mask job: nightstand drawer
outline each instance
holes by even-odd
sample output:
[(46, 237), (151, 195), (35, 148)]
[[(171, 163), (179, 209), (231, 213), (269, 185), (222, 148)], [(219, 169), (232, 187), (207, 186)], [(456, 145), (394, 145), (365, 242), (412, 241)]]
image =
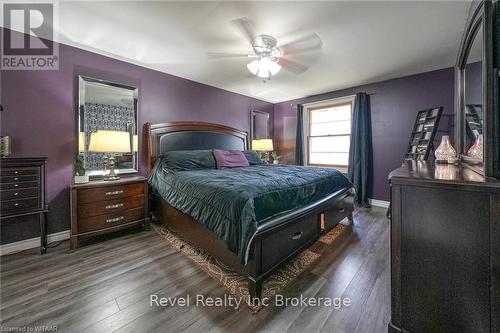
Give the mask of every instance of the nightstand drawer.
[(36, 197), (39, 195), (39, 189), (35, 187), (36, 188), (25, 188), (9, 190), (4, 190), (0, 192), (0, 200), (2, 201), (25, 198)]
[(1, 172), (3, 177), (4, 176), (11, 176), (30, 175), (35, 175), (39, 174), (40, 170), (41, 169), (37, 167), (33, 167), (31, 168), (2, 168)]
[(28, 188), (38, 188), (39, 184), (39, 182), (37, 181), (32, 181), (28, 182), (24, 182), (6, 183), (0, 183), (0, 189), (5, 190), (13, 189)]
[(78, 233), (83, 233), (91, 231), (99, 230), (132, 222), (144, 219), (144, 207), (138, 208), (120, 212), (96, 216), (88, 218), (83, 219), (79, 219), (78, 224)]
[(121, 198), (90, 203), (78, 205), (78, 218), (82, 218), (94, 216), (111, 213), (118, 211), (122, 211), (140, 207), (143, 207), (144, 203), (144, 195), (141, 194), (136, 196)]
[(12, 183), (21, 182), (32, 181), (36, 181), (39, 179), (39, 175), (37, 174), (33, 175), (25, 175), (7, 176), (3, 176), (0, 178), (0, 182), (3, 183)]
[(95, 188), (87, 189), (83, 189), (78, 191), (78, 203), (80, 204), (100, 201), (126, 197), (144, 194), (144, 183), (136, 183), (134, 184), (121, 185), (113, 186), (106, 186)]
[(29, 199), (24, 199), (16, 200), (4, 201), (0, 202), (0, 209), (2, 213), (6, 212), (21, 211), (36, 209), (39, 205), (39, 201), (38, 198), (31, 198)]

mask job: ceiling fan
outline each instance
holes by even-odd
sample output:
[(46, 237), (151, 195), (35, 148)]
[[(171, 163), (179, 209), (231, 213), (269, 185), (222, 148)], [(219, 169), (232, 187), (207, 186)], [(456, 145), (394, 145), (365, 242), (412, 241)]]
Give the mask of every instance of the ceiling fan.
[(301, 74), (307, 70), (309, 66), (300, 62), (292, 60), (293, 55), (304, 53), (317, 53), (321, 50), (322, 44), (321, 40), (317, 34), (313, 33), (285, 44), (278, 45), (278, 40), (273, 36), (264, 34), (256, 35), (253, 21), (247, 18), (240, 18), (232, 21), (239, 29), (250, 43), (255, 54), (240, 54), (228, 53), (208, 52), (206, 56), (210, 59), (239, 58), (256, 58), (246, 65), (248, 69), (252, 74), (264, 79), (269, 79), (276, 74), (283, 68), (295, 74)]

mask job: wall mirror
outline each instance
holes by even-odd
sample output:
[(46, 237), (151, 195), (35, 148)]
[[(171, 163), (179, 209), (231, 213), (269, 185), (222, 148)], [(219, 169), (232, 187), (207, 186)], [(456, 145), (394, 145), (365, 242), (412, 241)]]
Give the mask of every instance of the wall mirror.
[[(119, 174), (136, 173), (138, 169), (138, 88), (115, 83), (102, 80), (79, 76), (78, 81), (79, 91), (77, 136), (78, 140), (78, 153), (82, 155), (86, 172), (91, 177), (103, 176), (108, 172), (107, 167), (111, 156), (115, 157), (116, 161), (115, 172)], [(96, 143), (97, 131), (108, 134), (100, 138), (105, 137), (105, 146), (102, 142)]]
[(465, 124), (465, 129), (462, 136), (464, 142), (462, 153), (465, 159), (479, 166), (483, 163), (483, 95), (482, 60), (483, 38), (482, 25), (480, 25), (474, 37), (471, 48), (467, 57), (463, 73), (464, 77), (464, 92), (463, 96), (464, 100), (463, 117)]
[(493, 109), (494, 103), (493, 82), (494, 74), (492, 41), (493, 26), (491, 1), (473, 1), (470, 8), (455, 67), (456, 77), (455, 83), (456, 97), (456, 131), (455, 135), (457, 148), (462, 164), (483, 175), (490, 177), (498, 177), (498, 165), (494, 162), (497, 160), (499, 140), (496, 133), (498, 129), (496, 129), (497, 117)]
[(264, 139), (271, 138), (271, 118), (269, 113), (261, 111), (255, 110), (251, 110), (250, 115), (250, 138), (251, 138), (250, 142), (255, 139)]

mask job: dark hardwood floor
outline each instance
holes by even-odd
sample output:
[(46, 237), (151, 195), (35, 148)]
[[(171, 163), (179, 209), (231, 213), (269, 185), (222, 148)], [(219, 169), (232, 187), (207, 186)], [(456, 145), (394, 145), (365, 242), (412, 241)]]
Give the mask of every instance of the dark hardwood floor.
[(230, 307), (150, 307), (150, 294), (167, 297), (203, 294), (215, 297), (224, 297), (225, 290), (189, 260), (176, 252), (153, 231), (140, 231), (89, 244), (70, 253), (67, 241), (42, 256), (33, 251), (1, 257), (1, 297), (0, 318), (2, 327), (56, 325), (59, 332), (240, 332), (386, 332), (390, 314), (389, 222), (385, 217), (385, 208), (359, 209), (354, 214), (354, 233), (338, 246), (333, 248), (295, 282), (281, 293), (286, 296), (325, 297), (350, 297), (351, 306), (337, 310), (330, 307), (266, 307), (255, 315), (244, 305), (236, 310)]

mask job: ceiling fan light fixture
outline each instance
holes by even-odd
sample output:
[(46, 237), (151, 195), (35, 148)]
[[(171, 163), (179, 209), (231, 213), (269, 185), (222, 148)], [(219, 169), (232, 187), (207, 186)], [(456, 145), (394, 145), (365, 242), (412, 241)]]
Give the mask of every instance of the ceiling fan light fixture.
[(251, 63), (247, 64), (247, 67), (251, 73), (261, 78), (267, 79), (275, 75), (280, 71), (281, 67), (277, 62), (266, 57), (260, 58), (262, 59), (252, 61)]
[(259, 60), (255, 60), (247, 64), (247, 67), (250, 72), (256, 76), (259, 70), (260, 66)]

